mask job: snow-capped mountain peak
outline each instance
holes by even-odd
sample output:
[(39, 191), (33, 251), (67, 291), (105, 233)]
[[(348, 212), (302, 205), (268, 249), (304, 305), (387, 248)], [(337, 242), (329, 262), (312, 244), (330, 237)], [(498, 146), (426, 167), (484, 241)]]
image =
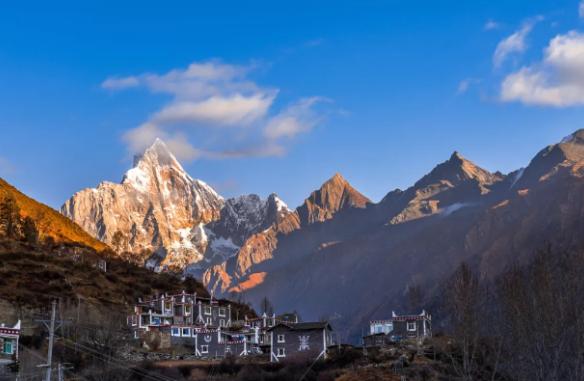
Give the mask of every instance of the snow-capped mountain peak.
[[(214, 189), (201, 180), (193, 179), (185, 170), (162, 140), (158, 139), (143, 153), (135, 158), (134, 167), (126, 172), (120, 185), (105, 181), (94, 189), (87, 189), (77, 193), (63, 205), (62, 212), (97, 238), (111, 245), (115, 245), (116, 250), (137, 252), (148, 250), (154, 252), (162, 265), (181, 268), (192, 262), (202, 260), (208, 243), (203, 226), (219, 218), (224, 199), (216, 193)], [(118, 231), (122, 234), (121, 243), (119, 238), (113, 239)]]

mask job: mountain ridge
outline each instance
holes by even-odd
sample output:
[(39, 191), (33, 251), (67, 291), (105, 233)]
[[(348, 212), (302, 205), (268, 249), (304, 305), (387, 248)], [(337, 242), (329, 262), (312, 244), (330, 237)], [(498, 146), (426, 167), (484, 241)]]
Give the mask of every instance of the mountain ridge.
[(581, 129), (563, 141), (549, 146), (537, 153), (527, 167), (505, 174), (483, 169), (456, 151), (445, 161), (438, 164), (407, 189), (390, 191), (376, 204), (358, 191), (338, 173), (328, 179), (295, 209), (279, 205), (283, 202), (272, 195), (264, 200), (252, 194), (224, 200), (214, 220), (198, 225), (207, 245), (198, 262), (190, 262), (187, 255), (184, 264), (187, 272), (202, 277), (204, 284), (216, 294), (242, 293), (253, 304), (268, 296), (280, 310), (296, 310), (310, 318), (332, 314), (340, 317), (340, 324), (356, 324), (356, 320), (369, 318), (387, 311), (368, 302), (358, 312), (345, 302), (347, 297), (366, 300), (371, 289), (383, 289), (389, 304), (398, 303), (409, 285), (422, 284), (426, 286), (445, 278), (462, 261), (472, 261), (486, 277), (496, 274), (514, 260), (524, 260), (546, 241), (573, 247), (584, 247), (584, 240), (579, 238), (583, 227), (579, 221), (584, 219), (584, 133)]

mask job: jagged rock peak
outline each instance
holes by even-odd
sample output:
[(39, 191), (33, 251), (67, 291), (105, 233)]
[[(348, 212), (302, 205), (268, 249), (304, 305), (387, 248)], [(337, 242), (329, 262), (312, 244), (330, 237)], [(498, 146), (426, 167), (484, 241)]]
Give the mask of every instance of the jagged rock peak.
[(268, 197), (268, 204), (274, 206), (277, 212), (291, 212), (290, 208), (288, 206), (277, 194), (273, 193), (271, 193)]
[(156, 138), (153, 144), (142, 153), (134, 156), (134, 167), (139, 166), (143, 162), (151, 165), (164, 166), (169, 166), (177, 168), (184, 172), (183, 168), (176, 158), (165, 143), (160, 138)]
[[(336, 200), (327, 200), (327, 197), (331, 197), (336, 198), (336, 196), (341, 196), (337, 201), (345, 202), (349, 202), (350, 206), (359, 207), (364, 207), (366, 204), (371, 202), (368, 198), (355, 189), (341, 174), (337, 172), (322, 185), (320, 189), (312, 193), (310, 199), (314, 195), (322, 201), (321, 206), (326, 206), (328, 201), (334, 201)], [(345, 205), (343, 203), (338, 205), (339, 209)]]
[(136, 158), (134, 167), (126, 172), (121, 183), (102, 182), (97, 188), (89, 188), (78, 192), (66, 202), (61, 209), (62, 213), (81, 226), (94, 237), (110, 245), (120, 240), (113, 237), (119, 232), (125, 238), (116, 251), (129, 251), (135, 253), (140, 253), (146, 250), (156, 253), (156, 261), (163, 266), (182, 269), (187, 264), (203, 260), (208, 242), (204, 225), (219, 218), (225, 200), (214, 189), (202, 181), (194, 179), (189, 176), (163, 141), (157, 138), (152, 145)]
[(562, 139), (561, 143), (565, 143), (580, 144), (584, 145), (584, 129), (579, 129), (573, 133), (563, 139)]
[(353, 188), (343, 176), (336, 172), (332, 177), (325, 182), (320, 188), (312, 193), (298, 209), (302, 220), (305, 223), (321, 222), (332, 217), (336, 213), (342, 209), (350, 207), (362, 208), (371, 202), (368, 198)]
[(562, 152), (565, 159), (575, 162), (584, 160), (584, 129), (580, 129), (575, 132), (562, 140), (560, 143), (556, 145)]
[(448, 160), (438, 165), (428, 174), (418, 181), (415, 185), (417, 188), (426, 186), (430, 184), (437, 183), (441, 181), (449, 181), (453, 186), (467, 180), (475, 180), (482, 184), (491, 184), (500, 177), (480, 167), (462, 156), (458, 151), (454, 151)]

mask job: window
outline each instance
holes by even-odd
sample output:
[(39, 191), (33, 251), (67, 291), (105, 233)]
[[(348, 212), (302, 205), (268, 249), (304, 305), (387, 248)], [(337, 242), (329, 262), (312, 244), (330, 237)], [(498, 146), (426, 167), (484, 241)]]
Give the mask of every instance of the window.
[(407, 331), (416, 331), (416, 322), (407, 322)]
[(226, 354), (230, 354), (232, 353), (231, 350), (231, 346), (226, 346), (225, 351)]
[(211, 317), (207, 317), (206, 320), (206, 324), (208, 325), (212, 325), (212, 319)]
[(175, 327), (173, 327), (172, 330), (172, 336), (180, 336), (180, 332), (179, 328)]
[(224, 308), (219, 308), (219, 316), (224, 317), (226, 316), (226, 309)]
[(205, 353), (204, 354), (208, 353), (208, 345), (201, 345), (201, 353)]
[(277, 351), (277, 357), (284, 357), (286, 356), (285, 352), (285, 348), (278, 348)]
[(182, 331), (182, 336), (185, 337), (190, 337), (190, 328), (183, 328)]
[(285, 343), (285, 335), (283, 334), (278, 334), (277, 337), (277, 342), (280, 343)]
[(210, 306), (206, 306), (205, 309), (205, 315), (212, 315), (212, 307)]
[(170, 302), (166, 302), (165, 305), (165, 309), (167, 310), (171, 310), (171, 308), (172, 306)]
[(225, 319), (220, 319), (219, 324), (221, 327), (225, 327)]
[(190, 315), (191, 313), (191, 307), (190, 305), (186, 305), (184, 308), (185, 315)]

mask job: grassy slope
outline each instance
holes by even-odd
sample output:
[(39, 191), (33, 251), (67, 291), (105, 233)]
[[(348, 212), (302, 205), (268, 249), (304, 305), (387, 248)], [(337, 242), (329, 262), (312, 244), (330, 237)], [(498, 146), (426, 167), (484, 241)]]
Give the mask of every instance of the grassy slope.
[(140, 297), (162, 292), (179, 292), (183, 289), (203, 295), (208, 295), (203, 285), (195, 280), (183, 281), (173, 274), (158, 274), (144, 268), (136, 266), (115, 258), (109, 259), (107, 272), (100, 271), (92, 265), (96, 262), (86, 259), (78, 262), (72, 261), (69, 257), (55, 254), (44, 247), (13, 240), (0, 239), (0, 298), (13, 304), (34, 307), (46, 306), (50, 299), (57, 298), (75, 300), (79, 297), (89, 302), (99, 305), (130, 305)]
[[(208, 297), (208, 291), (200, 282), (191, 278), (183, 280), (175, 274), (164, 273), (160, 274), (120, 259), (103, 243), (93, 238), (80, 227), (53, 209), (28, 197), (0, 178), (0, 205), (9, 198), (15, 200), (22, 218), (29, 217), (33, 220), (41, 238), (37, 244), (0, 236), (0, 299), (13, 305), (29, 308), (39, 308), (46, 307), (52, 298), (75, 301), (79, 298), (97, 306), (116, 306), (115, 310), (122, 311), (134, 304), (138, 298), (166, 292), (177, 293), (183, 290), (203, 296)], [(239, 305), (235, 303), (233, 307), (243, 315), (254, 316), (255, 312), (246, 305)], [(97, 260), (102, 258), (107, 259), (107, 273), (94, 268)], [(47, 242), (49, 236), (55, 242)], [(77, 261), (72, 259), (79, 257)]]
[(107, 246), (91, 236), (80, 227), (53, 209), (26, 196), (0, 177), (0, 203), (9, 198), (13, 198), (20, 209), (20, 213), (22, 217), (31, 217), (34, 221), (38, 230), (41, 240), (51, 236), (57, 243), (79, 243), (99, 251), (105, 250)]

